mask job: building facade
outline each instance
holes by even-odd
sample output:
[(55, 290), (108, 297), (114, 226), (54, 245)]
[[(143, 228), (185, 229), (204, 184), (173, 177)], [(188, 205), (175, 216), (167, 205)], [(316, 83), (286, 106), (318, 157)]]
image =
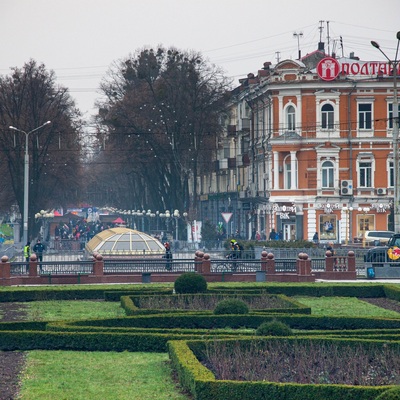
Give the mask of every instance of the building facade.
[(394, 187), (393, 119), (394, 83), (393, 72), (389, 63), (361, 61), (355, 58), (336, 59), (325, 55), (323, 51), (317, 51), (299, 60), (284, 60), (273, 66), (269, 62), (255, 75), (249, 74), (232, 93), (232, 101), (225, 124), (226, 128), (224, 136), (218, 139), (215, 166), (209, 175), (198, 177), (199, 199), (201, 219), (207, 219), (221, 226), (228, 236), (238, 235), (249, 240), (257, 235), (267, 239), (272, 230), (278, 232), (284, 240), (311, 240), (317, 231), (320, 242), (348, 243), (361, 238), (366, 230), (387, 230), (392, 228)]

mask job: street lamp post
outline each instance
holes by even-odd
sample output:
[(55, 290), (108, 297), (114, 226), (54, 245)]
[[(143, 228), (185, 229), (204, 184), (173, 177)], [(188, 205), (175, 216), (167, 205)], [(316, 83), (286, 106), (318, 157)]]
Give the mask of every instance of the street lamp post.
[(359, 207), (357, 211), (362, 212), (363, 216), (362, 231), (362, 246), (365, 247), (366, 245), (365, 230), (366, 232), (366, 216), (370, 209), (369, 207), (362, 207), (364, 208)]
[(349, 240), (349, 214), (353, 209), (353, 207), (349, 207), (345, 206), (344, 208), (343, 206), (343, 211), (345, 211), (346, 215), (346, 229), (345, 244), (347, 247)]
[(173, 216), (175, 220), (175, 240), (178, 241), (179, 235), (179, 221), (180, 215), (179, 210), (175, 209), (173, 213)]
[(49, 221), (54, 218), (54, 213), (52, 212), (48, 212), (44, 210), (42, 210), (34, 215), (37, 220), (41, 220), (42, 224), (41, 229), (41, 239), (46, 242), (48, 235), (49, 225)]
[(399, 160), (399, 106), (398, 102), (397, 79), (397, 72), (399, 61), (397, 58), (398, 54), (400, 39), (400, 31), (398, 31), (396, 35), (397, 41), (397, 47), (394, 61), (389, 59), (378, 43), (374, 41), (371, 41), (372, 46), (376, 48), (380, 51), (393, 67), (393, 103), (392, 107), (393, 117), (393, 167), (394, 189), (394, 230), (397, 234), (400, 230), (400, 206), (399, 202), (400, 198), (400, 183)]
[(34, 132), (38, 130), (51, 123), (51, 121), (48, 121), (40, 126), (28, 132), (26, 132), (13, 126), (9, 126), (9, 129), (17, 131), (25, 134), (25, 145), (24, 168), (24, 200), (23, 221), (23, 243), (26, 244), (28, 240), (28, 223), (29, 201), (29, 142), (29, 135)]

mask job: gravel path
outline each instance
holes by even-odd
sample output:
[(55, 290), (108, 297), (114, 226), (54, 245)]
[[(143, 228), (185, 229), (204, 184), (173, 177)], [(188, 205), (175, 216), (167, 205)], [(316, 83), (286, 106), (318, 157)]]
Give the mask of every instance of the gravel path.
[[(0, 351), (0, 400), (15, 400), (19, 390), (19, 376), (25, 364), (26, 355), (24, 352), (12, 351), (6, 351), (4, 352)], [(26, 313), (24, 307), (19, 304), (11, 303), (0, 303), (0, 319), (2, 322), (9, 321), (21, 321), (26, 319)]]

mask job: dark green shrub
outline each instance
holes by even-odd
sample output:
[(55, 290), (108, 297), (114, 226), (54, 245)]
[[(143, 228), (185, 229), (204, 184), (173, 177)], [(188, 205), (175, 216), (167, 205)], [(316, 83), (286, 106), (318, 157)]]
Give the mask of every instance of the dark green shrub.
[(187, 272), (189, 273), (184, 273), (177, 278), (174, 284), (175, 293), (179, 294), (183, 294), (202, 293), (207, 291), (207, 283), (205, 279), (202, 275), (191, 272)]
[(265, 322), (263, 323), (257, 328), (256, 333), (259, 336), (288, 336), (292, 335), (292, 331), (290, 327), (284, 323), (276, 320), (272, 320), (272, 321)]
[(386, 391), (377, 397), (376, 400), (400, 400), (400, 389), (398, 388), (394, 388), (387, 391)]
[(246, 314), (249, 312), (249, 308), (247, 304), (244, 302), (240, 300), (236, 299), (227, 299), (219, 302), (214, 310), (214, 314), (218, 315), (233, 314)]

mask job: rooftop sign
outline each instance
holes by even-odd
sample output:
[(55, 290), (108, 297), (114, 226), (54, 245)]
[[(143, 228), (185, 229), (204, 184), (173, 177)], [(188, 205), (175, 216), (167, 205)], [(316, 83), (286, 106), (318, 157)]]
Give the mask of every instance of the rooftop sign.
[[(326, 57), (317, 64), (316, 70), (319, 77), (326, 81), (333, 81), (339, 74), (357, 76), (365, 76), (384, 75), (388, 76), (393, 74), (393, 66), (387, 62), (381, 62), (377, 61), (365, 62), (352, 60), (348, 62), (343, 60), (338, 60), (331, 57)], [(400, 75), (400, 65), (397, 65), (397, 75)]]

